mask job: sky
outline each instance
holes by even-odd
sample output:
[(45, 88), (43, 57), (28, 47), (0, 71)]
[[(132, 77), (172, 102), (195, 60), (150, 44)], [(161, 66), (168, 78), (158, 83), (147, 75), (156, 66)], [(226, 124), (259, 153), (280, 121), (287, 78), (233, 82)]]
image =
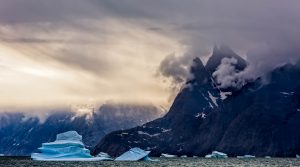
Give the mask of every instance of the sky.
[(186, 76), (186, 70), (195, 56), (199, 57), (205, 62), (211, 53), (212, 49), (215, 44), (225, 43), (254, 65), (249, 73), (259, 75), (252, 69), (264, 71), (279, 64), (294, 61), (298, 57), (300, 42), (300, 0), (294, 0), (203, 0), (87, 0), (53, 0), (49, 1), (33, 0), (0, 0), (0, 109), (11, 109), (29, 107), (53, 107), (76, 104), (100, 104), (109, 101), (128, 103), (145, 103), (168, 107)]

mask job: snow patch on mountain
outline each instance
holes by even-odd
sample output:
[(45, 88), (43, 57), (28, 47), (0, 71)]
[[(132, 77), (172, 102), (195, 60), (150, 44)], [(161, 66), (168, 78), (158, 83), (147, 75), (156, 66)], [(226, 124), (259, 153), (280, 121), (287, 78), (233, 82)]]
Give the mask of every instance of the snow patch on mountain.
[(171, 131), (173, 129), (167, 129), (161, 128), (163, 133), (165, 133)]
[(279, 92), (282, 94), (286, 96), (290, 96), (294, 94), (294, 92)]
[(206, 114), (202, 112), (198, 113), (196, 114), (198, 115), (195, 115), (196, 118), (201, 117), (203, 119), (207, 118), (206, 117)]
[(152, 134), (152, 135), (146, 132), (140, 131), (138, 131), (138, 134), (142, 135), (146, 135), (150, 137), (155, 137), (160, 135), (160, 133), (158, 133)]
[(209, 96), (211, 100), (215, 105), (216, 106), (218, 106), (217, 101), (217, 97), (215, 97), (208, 91)]
[(221, 99), (224, 100), (233, 93), (231, 92), (220, 92)]

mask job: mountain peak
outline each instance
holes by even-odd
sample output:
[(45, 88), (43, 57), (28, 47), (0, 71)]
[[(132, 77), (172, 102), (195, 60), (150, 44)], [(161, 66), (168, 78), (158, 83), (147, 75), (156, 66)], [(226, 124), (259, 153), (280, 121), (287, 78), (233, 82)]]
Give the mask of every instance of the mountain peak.
[(193, 61), (193, 63), (190, 70), (191, 75), (193, 75), (192, 79), (187, 82), (188, 83), (192, 83), (196, 82), (198, 84), (203, 85), (201, 84), (206, 84), (211, 77), (211, 76), (207, 71), (200, 58), (196, 57)]
[(213, 50), (212, 55), (207, 62), (206, 66), (205, 67), (210, 74), (213, 74), (221, 63), (222, 59), (225, 58), (233, 58), (237, 60), (236, 69), (240, 71), (244, 70), (246, 68), (247, 64), (247, 63), (243, 58), (238, 55), (228, 46), (223, 44), (218, 47), (215, 45)]
[(233, 55), (237, 56), (237, 54), (227, 45), (223, 44), (219, 46), (215, 45), (214, 47), (212, 56), (221, 56), (223, 57), (227, 55), (228, 56), (233, 56)]

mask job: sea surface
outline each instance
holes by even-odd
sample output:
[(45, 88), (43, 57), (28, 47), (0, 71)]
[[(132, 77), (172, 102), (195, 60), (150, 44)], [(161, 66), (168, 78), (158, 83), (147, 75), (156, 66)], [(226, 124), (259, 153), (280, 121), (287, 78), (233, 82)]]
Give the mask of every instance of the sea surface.
[(159, 159), (159, 162), (123, 162), (109, 161), (87, 162), (51, 162), (33, 161), (28, 158), (4, 157), (0, 157), (0, 166), (7, 167), (32, 167), (30, 166), (37, 167), (95, 167), (99, 166), (104, 167), (111, 167), (115, 166), (122, 167), (128, 166), (129, 167), (149, 167), (153, 166), (158, 167), (166, 167), (170, 166), (181, 167), (181, 166), (186, 167), (272, 167), (283, 167), (287, 166), (291, 167), (295, 166), (300, 166), (300, 159), (292, 158), (274, 158), (268, 159), (264, 158), (242, 159), (233, 158), (223, 159), (216, 159), (194, 158), (152, 158), (155, 159)]

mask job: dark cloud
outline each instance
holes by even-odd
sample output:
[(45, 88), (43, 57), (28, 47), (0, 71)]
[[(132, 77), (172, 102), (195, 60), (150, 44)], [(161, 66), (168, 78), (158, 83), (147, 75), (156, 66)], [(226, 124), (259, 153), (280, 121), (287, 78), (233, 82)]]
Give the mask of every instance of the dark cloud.
[(79, 0), (66, 0), (62, 1), (58, 0), (47, 1), (31, 0), (26, 1), (12, 0), (0, 0), (0, 22), (6, 24), (34, 23), (35, 22), (57, 22), (83, 18), (91, 17), (95, 15), (93, 8), (89, 3), (85, 3)]
[(32, 43), (39, 44), (49, 44), (53, 43), (60, 44), (82, 44), (80, 45), (93, 44), (100, 43), (100, 41), (83, 39), (68, 39), (68, 40), (61, 38), (62, 39), (56, 38), (58, 39), (42, 38), (34, 38), (36, 37), (29, 38), (25, 37), (17, 38), (1, 38), (0, 36), (0, 42), (9, 43), (17, 43), (28, 44)]
[(9, 43), (62, 43), (66, 42), (62, 39), (50, 39), (34, 38), (18, 38), (10, 39), (4, 38), (0, 38), (1, 43), (2, 42)]
[(61, 63), (66, 64), (70, 66), (89, 72), (93, 73), (95, 75), (100, 77), (109, 73), (113, 71), (112, 70), (111, 63), (100, 55), (92, 55), (98, 53), (89, 53), (78, 50), (62, 49), (59, 54), (57, 54), (61, 56), (56, 56), (52, 58)]
[(176, 58), (174, 54), (170, 54), (172, 55), (167, 56), (161, 63), (159, 67), (159, 73), (165, 77), (169, 77), (176, 83), (180, 83), (184, 82), (189, 72), (188, 73), (188, 69), (191, 63), (190, 58), (189, 56), (185, 56), (177, 57)]
[[(163, 76), (170, 77), (177, 83), (182, 82), (188, 74), (186, 69), (193, 57), (204, 57), (208, 55), (207, 52), (215, 43), (224, 43), (230, 46), (235, 50), (251, 51), (247, 54), (247, 60), (251, 62), (246, 75), (260, 75), (278, 65), (299, 58), (300, 24), (300, 0), (291, 0), (283, 2), (282, 0), (253, 0), (249, 1), (233, 0), (191, 0), (187, 1), (173, 0), (121, 0), (66, 0), (62, 1), (58, 0), (45, 1), (35, 0), (28, 0), (24, 1), (14, 0), (0, 0), (0, 25), (8, 25), (17, 27), (25, 23), (30, 29), (30, 24), (35, 23), (47, 23), (56, 29), (60, 29), (61, 24), (68, 25), (69, 29), (77, 29), (78, 33), (85, 32), (92, 34), (97, 31), (100, 39), (102, 34), (109, 35), (110, 32), (103, 31), (96, 28), (83, 20), (90, 20), (99, 22), (112, 19), (136, 23), (134, 24), (150, 31), (153, 31), (176, 38), (184, 45), (189, 47), (187, 53), (180, 55), (170, 55), (163, 60), (160, 65), (159, 70)], [(103, 60), (95, 55), (80, 53), (75, 49), (67, 48), (67, 51), (62, 51), (65, 56), (55, 56), (55, 59), (67, 64), (69, 63), (77, 67), (99, 72), (98, 70), (107, 70), (107, 60)], [(42, 43), (58, 43), (66, 41), (62, 39), (56, 39), (32, 37), (27, 37), (1, 38), (5, 42)], [(80, 40), (76, 39), (79, 43), (88, 43), (84, 39)], [(52, 31), (50, 28), (44, 31)], [(81, 61), (86, 57), (87, 61)], [(100, 63), (98, 66), (95, 62)], [(106, 26), (103, 22), (102, 26)]]

